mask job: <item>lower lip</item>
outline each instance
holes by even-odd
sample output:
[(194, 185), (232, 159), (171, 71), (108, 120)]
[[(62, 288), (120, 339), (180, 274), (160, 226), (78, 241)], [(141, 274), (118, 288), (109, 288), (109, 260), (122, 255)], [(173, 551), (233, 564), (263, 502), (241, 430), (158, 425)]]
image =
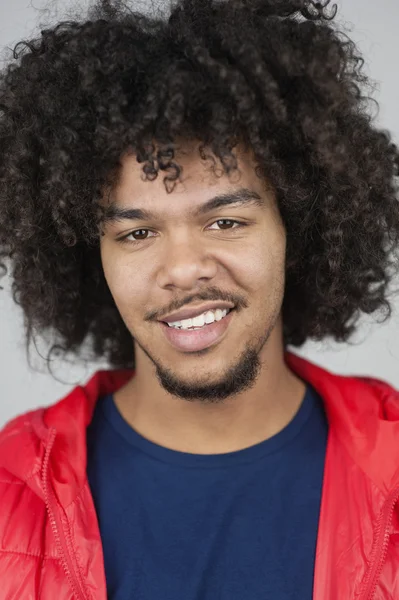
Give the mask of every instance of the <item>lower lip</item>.
[(233, 314), (232, 309), (224, 318), (211, 324), (207, 325), (200, 329), (194, 330), (187, 330), (170, 327), (165, 323), (161, 322), (161, 325), (166, 338), (172, 346), (181, 351), (190, 352), (195, 352), (203, 350), (213, 345), (221, 340), (227, 330)]

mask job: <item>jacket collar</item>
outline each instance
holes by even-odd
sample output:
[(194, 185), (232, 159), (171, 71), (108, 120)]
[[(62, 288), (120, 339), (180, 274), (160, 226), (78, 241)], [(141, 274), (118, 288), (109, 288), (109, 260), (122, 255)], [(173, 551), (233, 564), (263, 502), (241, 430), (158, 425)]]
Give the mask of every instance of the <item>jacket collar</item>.
[(370, 377), (336, 375), (292, 353), (286, 353), (285, 357), (288, 365), (299, 377), (313, 386), (323, 399), (330, 429), (330, 435), (334, 435), (345, 448), (352, 459), (383, 493), (387, 493), (399, 484), (399, 391), (384, 381)]
[[(40, 471), (48, 438), (56, 432), (56, 436), (51, 454), (50, 464), (54, 488), (61, 504), (67, 506), (76, 498), (86, 481), (86, 429), (91, 420), (97, 399), (103, 395), (114, 392), (125, 384), (135, 373), (131, 370), (101, 371), (95, 373), (85, 386), (77, 386), (58, 402), (50, 407), (33, 411), (14, 420), (0, 435), (2, 454), (0, 465), (17, 477), (26, 481), (37, 493), (38, 483), (32, 475)], [(323, 399), (330, 430), (330, 435), (344, 445), (351, 458), (377, 486), (383, 493), (387, 493), (399, 483), (399, 392), (385, 382), (372, 378), (336, 375), (313, 363), (290, 352), (285, 352), (285, 359), (288, 365), (302, 380), (311, 384)], [(15, 429), (19, 423), (19, 444), (15, 444)]]

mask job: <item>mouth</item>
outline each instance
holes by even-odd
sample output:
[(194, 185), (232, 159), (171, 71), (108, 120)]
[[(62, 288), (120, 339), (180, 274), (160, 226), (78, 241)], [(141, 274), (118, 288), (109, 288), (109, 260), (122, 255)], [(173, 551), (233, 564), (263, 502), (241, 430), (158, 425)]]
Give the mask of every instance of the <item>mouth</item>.
[(166, 340), (176, 349), (185, 352), (196, 352), (203, 350), (220, 342), (226, 334), (236, 309), (232, 308), (223, 318), (218, 321), (195, 328), (185, 329), (173, 327), (169, 326), (166, 322), (159, 322)]

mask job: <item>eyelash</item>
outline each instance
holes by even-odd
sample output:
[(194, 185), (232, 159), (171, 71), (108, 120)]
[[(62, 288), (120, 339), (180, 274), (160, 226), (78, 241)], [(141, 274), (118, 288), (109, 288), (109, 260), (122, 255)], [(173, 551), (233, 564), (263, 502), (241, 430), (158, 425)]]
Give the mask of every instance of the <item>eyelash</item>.
[[(117, 239), (116, 241), (122, 244), (136, 245), (146, 241), (151, 238), (146, 238), (142, 240), (131, 240), (127, 239), (133, 234), (138, 231), (150, 231), (152, 230), (145, 228), (134, 230), (123, 236)], [(218, 219), (210, 225), (212, 225), (221, 221), (226, 221), (237, 224), (239, 227), (232, 228), (227, 230), (219, 230), (222, 231), (226, 231), (238, 229), (247, 226), (248, 224), (243, 222), (231, 219)]]

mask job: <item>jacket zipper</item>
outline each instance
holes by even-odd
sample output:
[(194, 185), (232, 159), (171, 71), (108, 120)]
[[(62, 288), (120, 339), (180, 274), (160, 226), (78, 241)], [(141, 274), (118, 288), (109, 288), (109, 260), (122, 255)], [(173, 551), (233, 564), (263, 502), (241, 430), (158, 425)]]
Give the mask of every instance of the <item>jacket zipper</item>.
[(58, 516), (58, 511), (53, 508), (57, 502), (49, 480), (49, 460), (51, 452), (57, 433), (53, 427), (50, 434), (46, 451), (43, 463), (43, 484), (44, 496), (48, 514), (53, 533), (60, 552), (61, 561), (67, 578), (74, 593), (77, 599), (82, 600), (88, 600), (88, 597), (82, 588), (81, 583), (77, 575), (69, 552), (62, 525)]
[(371, 566), (363, 587), (363, 593), (360, 594), (360, 598), (366, 600), (372, 600), (374, 599), (378, 584), (386, 557), (388, 549), (390, 534), (390, 527), (392, 520), (395, 506), (399, 499), (399, 487), (391, 492), (391, 497), (387, 499), (380, 520), (377, 533), (376, 551), (375, 553), (376, 557)]

